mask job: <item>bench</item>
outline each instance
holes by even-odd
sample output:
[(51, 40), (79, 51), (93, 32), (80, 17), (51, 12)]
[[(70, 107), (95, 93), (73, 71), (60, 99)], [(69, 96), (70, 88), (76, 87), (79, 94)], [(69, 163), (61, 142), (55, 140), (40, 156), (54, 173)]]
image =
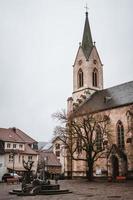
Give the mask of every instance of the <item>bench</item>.
[(126, 181), (126, 177), (124, 176), (117, 176), (116, 179), (117, 182), (125, 182)]
[(7, 178), (7, 184), (19, 184), (19, 180), (16, 178)]

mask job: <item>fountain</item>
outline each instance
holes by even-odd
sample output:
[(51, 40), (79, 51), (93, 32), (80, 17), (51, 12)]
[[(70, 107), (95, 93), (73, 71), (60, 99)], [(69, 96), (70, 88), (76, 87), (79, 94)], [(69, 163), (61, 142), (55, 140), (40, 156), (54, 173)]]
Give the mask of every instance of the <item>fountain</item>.
[(31, 176), (32, 172), (31, 169), (33, 165), (33, 162), (27, 162), (23, 161), (23, 165), (26, 170), (26, 172), (24, 174), (22, 182), (21, 189), (15, 189), (11, 191), (9, 191), (9, 194), (14, 194), (20, 196), (27, 196), (44, 195), (48, 195), (63, 194), (72, 193), (68, 190), (61, 190), (59, 184), (51, 184), (47, 177), (46, 176), (44, 180), (41, 180), (37, 178), (32, 181), (32, 177)]

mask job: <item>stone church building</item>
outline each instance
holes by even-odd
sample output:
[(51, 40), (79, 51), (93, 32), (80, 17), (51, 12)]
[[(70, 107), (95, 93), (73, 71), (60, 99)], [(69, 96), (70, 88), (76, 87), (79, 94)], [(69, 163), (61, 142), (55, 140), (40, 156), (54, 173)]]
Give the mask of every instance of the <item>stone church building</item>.
[[(101, 114), (105, 114), (110, 116), (111, 124), (111, 141), (110, 150), (107, 156), (103, 158), (99, 158), (95, 164), (94, 169), (94, 173), (95, 175), (99, 174), (102, 175), (105, 173), (112, 177), (115, 176), (126, 176), (130, 177), (133, 176), (133, 81), (128, 82), (112, 87), (104, 89), (103, 86), (103, 66), (98, 52), (94, 42), (93, 43), (91, 32), (88, 16), (88, 12), (86, 12), (85, 24), (83, 34), (82, 42), (79, 46), (73, 67), (73, 90), (72, 97), (69, 97), (67, 101), (67, 110), (68, 114), (72, 113), (76, 116), (83, 116), (88, 113)], [(83, 161), (76, 161), (72, 160), (72, 176), (86, 176), (86, 163)], [(66, 172), (69, 174), (68, 166), (66, 166)]]

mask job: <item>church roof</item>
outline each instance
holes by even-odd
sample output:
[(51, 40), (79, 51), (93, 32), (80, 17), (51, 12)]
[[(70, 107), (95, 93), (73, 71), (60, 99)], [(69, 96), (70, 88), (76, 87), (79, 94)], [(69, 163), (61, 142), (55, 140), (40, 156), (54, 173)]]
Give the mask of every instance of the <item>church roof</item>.
[(87, 59), (88, 59), (93, 47), (93, 43), (92, 38), (90, 26), (88, 18), (88, 12), (86, 12), (86, 16), (84, 29), (82, 41), (82, 45), (81, 45), (86, 58)]
[(94, 113), (118, 107), (131, 104), (133, 103), (133, 81), (129, 82), (127, 82), (120, 85), (119, 85), (109, 88), (103, 90), (97, 91), (93, 94), (74, 111), (74, 116), (83, 115), (87, 113)]

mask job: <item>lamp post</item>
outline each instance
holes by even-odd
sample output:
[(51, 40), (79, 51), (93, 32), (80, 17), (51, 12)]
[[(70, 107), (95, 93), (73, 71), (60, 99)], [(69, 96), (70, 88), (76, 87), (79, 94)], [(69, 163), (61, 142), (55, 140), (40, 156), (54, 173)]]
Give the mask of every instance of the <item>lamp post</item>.
[(43, 181), (46, 180), (46, 176), (47, 166), (46, 167), (48, 158), (47, 156), (43, 158)]
[(14, 178), (14, 174), (15, 162), (15, 151), (16, 150), (12, 149), (11, 153), (13, 165), (13, 176)]

